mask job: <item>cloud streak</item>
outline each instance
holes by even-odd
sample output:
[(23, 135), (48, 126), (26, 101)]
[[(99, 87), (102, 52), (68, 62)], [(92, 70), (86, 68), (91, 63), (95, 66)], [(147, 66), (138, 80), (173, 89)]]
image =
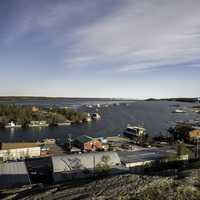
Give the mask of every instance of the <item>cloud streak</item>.
[(173, 73), (173, 69), (178, 68), (178, 70), (189, 69), (199, 69), (200, 41), (200, 0), (141, 0), (137, 1), (133, 0), (66, 0), (53, 0), (41, 1), (37, 0), (29, 2), (25, 0), (18, 0), (17, 3), (10, 0), (0, 1), (0, 27), (1, 25), (0, 40), (1, 44), (0, 51), (0, 59), (3, 60), (10, 56), (12, 50), (12, 56), (18, 58), (13, 63), (8, 59), (4, 64), (2, 60), (0, 65), (12, 66), (16, 65), (17, 68), (22, 65), (29, 69), (38, 67), (38, 71), (42, 66), (44, 73), (52, 67), (52, 75), (59, 74), (63, 78), (66, 73), (72, 80), (74, 74), (83, 77), (92, 77), (96, 74), (104, 75), (111, 79), (116, 76), (126, 76), (133, 75), (139, 72), (147, 74), (153, 71), (161, 72), (169, 68)]
[(187, 0), (164, 1), (154, 0), (149, 1), (145, 0), (138, 1), (126, 0), (123, 3), (116, 1), (118, 5), (107, 8), (106, 3), (111, 5), (112, 1), (92, 1), (84, 1), (84, 5), (79, 2), (74, 4), (72, 1), (57, 1), (60, 3), (55, 3), (55, 1), (49, 1), (49, 4), (43, 3), (31, 5), (24, 1), (20, 1), (25, 9), (21, 12), (17, 13), (17, 18), (14, 25), (10, 29), (9, 33), (4, 41), (12, 43), (16, 40), (24, 37), (28, 34), (37, 32), (36, 37), (48, 42), (52, 45), (58, 48), (63, 48), (63, 66), (73, 69), (78, 67), (82, 68), (97, 65), (102, 65), (113, 68), (113, 71), (121, 72), (142, 70), (153, 67), (158, 68), (158, 65), (163, 65), (177, 63), (182, 63), (198, 57), (200, 50), (198, 45), (200, 41), (200, 15), (199, 10), (200, 6), (200, 2), (196, 0), (187, 1)]
[(73, 49), (79, 49), (71, 54), (72, 59), (79, 57), (91, 55), (95, 58), (97, 64), (106, 63), (108, 67), (115, 65), (118, 69), (115, 71), (133, 71), (146, 68), (158, 67), (158, 65), (179, 64), (198, 58), (200, 51), (200, 49), (198, 45), (200, 41), (199, 33), (200, 29), (199, 13), (200, 3), (199, 1), (177, 1), (165, 1), (161, 5), (160, 1), (142, 1), (135, 5), (134, 1), (129, 1), (124, 7), (108, 17), (98, 21), (98, 23), (91, 24), (82, 30), (75, 33), (79, 39), (79, 40), (75, 42)]

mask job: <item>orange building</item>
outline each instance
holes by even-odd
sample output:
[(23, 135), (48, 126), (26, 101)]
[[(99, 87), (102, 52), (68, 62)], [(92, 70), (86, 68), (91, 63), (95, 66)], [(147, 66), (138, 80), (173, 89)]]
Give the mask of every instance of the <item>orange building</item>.
[(99, 139), (90, 137), (91, 136), (83, 135), (78, 137), (77, 137), (74, 142), (74, 145), (79, 148), (83, 151), (88, 151), (86, 152), (90, 151), (103, 150), (104, 148), (103, 144), (102, 143)]
[(200, 130), (198, 129), (194, 130), (193, 130), (189, 132), (189, 137), (190, 141), (197, 141), (195, 140), (200, 139)]

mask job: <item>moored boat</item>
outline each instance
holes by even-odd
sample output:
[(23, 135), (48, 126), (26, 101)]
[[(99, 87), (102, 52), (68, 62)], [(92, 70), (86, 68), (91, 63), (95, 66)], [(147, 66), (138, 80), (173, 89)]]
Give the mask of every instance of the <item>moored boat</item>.
[(23, 126), (19, 124), (16, 124), (12, 121), (6, 125), (5, 124), (5, 128), (21, 128)]
[(186, 113), (186, 111), (181, 109), (177, 109), (172, 112), (174, 113)]
[(146, 136), (147, 135), (146, 130), (146, 129), (140, 126), (135, 126), (127, 125), (127, 127), (123, 134), (125, 134), (123, 135), (131, 139), (138, 137)]
[(30, 121), (29, 125), (27, 126), (30, 127), (48, 127), (49, 125), (46, 121), (42, 120), (43, 121)]
[(99, 113), (93, 113), (92, 116), (93, 121), (94, 120), (98, 120), (102, 118), (101, 117)]

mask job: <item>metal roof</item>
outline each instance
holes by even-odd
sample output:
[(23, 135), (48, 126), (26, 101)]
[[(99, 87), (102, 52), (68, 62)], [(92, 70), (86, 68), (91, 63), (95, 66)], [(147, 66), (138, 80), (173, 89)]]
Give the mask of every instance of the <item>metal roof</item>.
[(3, 150), (13, 149), (22, 148), (28, 148), (41, 146), (37, 143), (30, 142), (22, 143), (24, 142), (19, 142), (17, 143), (0, 143), (0, 149)]
[(115, 152), (100, 152), (96, 153), (91, 153), (77, 154), (61, 156), (56, 156), (52, 157), (53, 169), (54, 172), (59, 172), (77, 170), (92, 169), (98, 164), (102, 162), (102, 158), (105, 156), (109, 158), (108, 160), (108, 164), (111, 166), (113, 166), (120, 163), (120, 159), (117, 153)]
[(164, 148), (158, 148), (143, 150), (136, 151), (130, 152), (118, 152), (120, 158), (122, 162), (127, 163), (132, 163), (143, 162), (152, 160), (156, 160), (166, 158), (171, 155), (175, 155), (176, 154), (176, 150), (172, 148), (168, 147)]
[(97, 140), (96, 139), (86, 135), (82, 135), (80, 136), (76, 138), (75, 137), (75, 141), (77, 141), (81, 143), (85, 143), (89, 142), (93, 140)]
[(7, 163), (1, 163), (0, 166), (0, 188), (3, 187), (7, 187), (20, 184), (29, 184), (30, 182), (27, 169), (25, 163), (26, 162), (11, 162)]

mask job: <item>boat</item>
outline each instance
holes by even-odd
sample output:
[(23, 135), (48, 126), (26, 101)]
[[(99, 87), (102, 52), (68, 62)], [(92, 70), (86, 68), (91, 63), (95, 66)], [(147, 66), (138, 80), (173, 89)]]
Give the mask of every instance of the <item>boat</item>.
[(102, 118), (101, 117), (99, 113), (93, 113), (92, 116), (93, 121), (94, 120), (98, 120)]
[(140, 126), (135, 126), (127, 125), (127, 127), (123, 134), (125, 134), (123, 135), (131, 139), (132, 139), (136, 137), (146, 136), (147, 135), (146, 130), (146, 129)]
[(30, 125), (29, 123), (28, 127), (47, 127), (50, 125), (45, 121), (30, 121)]
[(93, 108), (93, 105), (86, 105), (87, 108)]
[(67, 122), (57, 123), (58, 126), (70, 126), (71, 125), (71, 121), (65, 121)]
[(5, 128), (21, 128), (22, 126), (23, 125), (16, 124), (12, 121), (6, 125), (5, 124)]
[(181, 109), (177, 109), (172, 112), (174, 113), (186, 113), (186, 111)]

